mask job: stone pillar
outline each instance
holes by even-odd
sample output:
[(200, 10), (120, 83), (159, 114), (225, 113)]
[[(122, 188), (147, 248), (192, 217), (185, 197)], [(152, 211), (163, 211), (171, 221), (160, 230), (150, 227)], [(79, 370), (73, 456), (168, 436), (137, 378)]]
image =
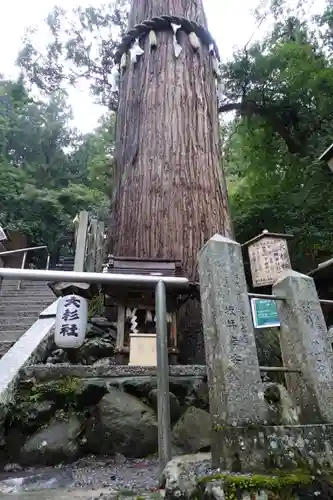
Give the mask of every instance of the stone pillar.
[(317, 293), (314, 281), (311, 277), (289, 270), (281, 277), (273, 287), (273, 294), (286, 296), (285, 301), (277, 301), (281, 324), (280, 333), (281, 350), (284, 366), (300, 370), (302, 374), (290, 374), (286, 376), (288, 390), (298, 407), (301, 424), (311, 424), (323, 422), (333, 423), (333, 360), (332, 349), (329, 342), (326, 325)]
[(240, 245), (236, 242), (217, 234), (208, 241), (199, 254), (199, 272), (207, 371), (210, 396), (210, 409), (213, 420), (213, 427), (225, 428), (263, 423), (265, 416), (265, 407), (252, 319)]

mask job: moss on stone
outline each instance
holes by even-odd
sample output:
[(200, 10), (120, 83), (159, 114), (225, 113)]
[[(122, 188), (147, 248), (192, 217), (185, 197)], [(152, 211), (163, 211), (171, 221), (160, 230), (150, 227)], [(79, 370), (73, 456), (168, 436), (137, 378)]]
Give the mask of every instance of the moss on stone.
[(82, 385), (81, 379), (74, 377), (65, 377), (65, 378), (47, 383), (43, 384), (38, 384), (32, 387), (31, 392), (33, 394), (38, 394), (44, 396), (50, 393), (57, 393), (63, 395), (73, 395), (77, 394)]
[(81, 380), (79, 378), (71, 377), (66, 377), (56, 381), (49, 382), (44, 384), (38, 384), (32, 387), (29, 394), (26, 397), (31, 401), (35, 399), (39, 400), (46, 399), (56, 400), (64, 402), (65, 405), (75, 403), (75, 399), (80, 391), (82, 384)]
[(79, 378), (71, 377), (67, 377), (60, 380), (44, 383), (36, 384), (28, 389), (19, 391), (16, 395), (14, 403), (9, 407), (8, 416), (9, 421), (13, 423), (23, 421), (27, 418), (27, 412), (29, 415), (29, 409), (35, 411), (37, 405), (42, 403), (45, 401), (54, 401), (57, 407), (66, 410), (72, 409), (71, 410), (75, 411), (77, 397), (83, 384)]
[(250, 475), (216, 474), (212, 476), (201, 478), (198, 483), (199, 487), (215, 481), (222, 481), (226, 500), (236, 500), (241, 492), (253, 492), (264, 491), (272, 495), (268, 498), (272, 500), (292, 500), (295, 498), (296, 490), (301, 487), (311, 486), (314, 482), (314, 478), (309, 472), (299, 471), (273, 475), (264, 475), (256, 474)]
[[(262, 430), (265, 426), (261, 424), (253, 423), (248, 423), (243, 425), (241, 428), (245, 430), (257, 430), (258, 432)], [(213, 431), (216, 432), (228, 431), (229, 430), (232, 432), (235, 428), (230, 425), (213, 425), (212, 428)]]

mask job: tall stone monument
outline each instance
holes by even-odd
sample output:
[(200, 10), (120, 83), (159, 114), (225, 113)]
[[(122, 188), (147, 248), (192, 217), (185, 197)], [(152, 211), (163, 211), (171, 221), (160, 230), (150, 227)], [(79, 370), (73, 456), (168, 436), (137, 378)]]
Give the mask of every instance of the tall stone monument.
[[(333, 466), (333, 358), (319, 299), (312, 279), (289, 270), (278, 281), (273, 288), (273, 294), (286, 298), (278, 301), (281, 321), (281, 345), (284, 363), (288, 368), (296, 371), (287, 375), (289, 393), (280, 384), (264, 384), (261, 379), (253, 325), (240, 245), (223, 236), (216, 235), (208, 241), (199, 254), (199, 270), (207, 370), (212, 421), (212, 459), (214, 467), (237, 472), (266, 472), (271, 469), (324, 468)], [(277, 410), (278, 418), (272, 419), (272, 408)]]

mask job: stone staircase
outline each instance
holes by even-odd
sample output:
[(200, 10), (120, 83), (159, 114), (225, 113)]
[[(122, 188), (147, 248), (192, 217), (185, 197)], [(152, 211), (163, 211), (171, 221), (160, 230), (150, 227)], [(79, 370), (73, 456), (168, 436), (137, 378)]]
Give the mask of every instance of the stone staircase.
[(54, 270), (63, 271), (73, 271), (74, 269), (74, 260), (75, 260), (74, 256), (69, 256), (65, 257), (61, 256), (59, 259), (59, 261), (56, 265), (56, 269)]
[(55, 296), (45, 282), (36, 282), (22, 281), (20, 290), (17, 290), (18, 281), (3, 280), (0, 286), (0, 359), (8, 350), (32, 325), (36, 321), (43, 310), (54, 302)]

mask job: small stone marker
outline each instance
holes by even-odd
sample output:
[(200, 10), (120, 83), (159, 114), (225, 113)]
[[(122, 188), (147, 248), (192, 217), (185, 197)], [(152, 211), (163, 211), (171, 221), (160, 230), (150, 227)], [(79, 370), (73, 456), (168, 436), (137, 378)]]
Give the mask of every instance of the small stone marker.
[(333, 423), (333, 355), (322, 310), (313, 278), (304, 275), (294, 271), (288, 270), (273, 287), (273, 294), (286, 296), (286, 301), (277, 301), (281, 324), (280, 332), (281, 351), (285, 367), (301, 370), (302, 375), (288, 374), (286, 378), (289, 393), (297, 404), (300, 410), (300, 424)]
[(207, 372), (210, 394), (210, 408), (213, 419), (213, 426), (239, 426), (257, 423), (263, 423), (265, 412), (261, 379), (250, 306), (247, 289), (240, 244), (217, 234), (208, 241), (199, 254), (199, 272), (205, 344)]

